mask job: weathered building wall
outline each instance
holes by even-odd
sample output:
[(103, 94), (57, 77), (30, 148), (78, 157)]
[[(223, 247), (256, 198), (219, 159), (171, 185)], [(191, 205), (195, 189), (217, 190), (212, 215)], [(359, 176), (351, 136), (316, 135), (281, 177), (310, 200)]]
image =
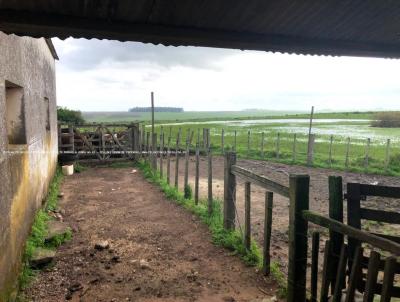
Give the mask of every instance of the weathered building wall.
[[(16, 281), (19, 270), (25, 241), (29, 232), (36, 211), (41, 205), (46, 195), (49, 183), (55, 171), (57, 158), (57, 128), (56, 105), (55, 59), (45, 40), (25, 37), (9, 36), (0, 32), (0, 301), (5, 301), (7, 295), (15, 289)], [(10, 131), (12, 126), (16, 127)]]

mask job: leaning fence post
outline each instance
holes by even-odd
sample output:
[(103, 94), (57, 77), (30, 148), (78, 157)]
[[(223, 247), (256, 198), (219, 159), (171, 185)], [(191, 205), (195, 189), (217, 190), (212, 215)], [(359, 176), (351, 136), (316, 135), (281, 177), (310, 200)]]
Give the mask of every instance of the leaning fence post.
[(386, 150), (385, 163), (385, 171), (387, 172), (389, 166), (390, 158), (390, 141), (392, 140), (388, 139), (387, 140)]
[(315, 138), (315, 134), (310, 134), (309, 139), (308, 145), (307, 160), (307, 166), (312, 166), (313, 164), (314, 148)]
[(163, 129), (161, 130), (160, 141), (160, 177), (162, 180), (163, 176), (163, 162), (164, 146), (164, 136)]
[(349, 159), (350, 143), (350, 137), (348, 137), (347, 140), (346, 152), (345, 163), (345, 167), (348, 168), (349, 163)]
[(195, 175), (195, 203), (197, 206), (199, 199), (199, 167), (200, 159), (199, 157), (200, 149), (198, 145), (196, 148), (196, 158)]
[(245, 182), (245, 216), (244, 237), (244, 245), (247, 250), (250, 250), (251, 238), (251, 213), (250, 215), (251, 209), (251, 183), (249, 182)]
[(268, 190), (265, 194), (265, 204), (264, 227), (264, 234), (263, 257), (263, 274), (265, 275), (269, 275), (270, 273), (270, 244), (271, 238), (272, 224), (272, 220), (273, 198), (273, 192), (268, 192)]
[(310, 177), (307, 175), (290, 175), (289, 180), (289, 197), (290, 201), (289, 216), (289, 255), (288, 278), (288, 291), (287, 302), (306, 302), (306, 274), (307, 270), (308, 222), (302, 217), (302, 212), (309, 209), (309, 185)]
[(223, 216), (224, 224), (224, 229), (235, 229), (235, 211), (236, 189), (236, 178), (234, 174), (232, 174), (232, 166), (236, 164), (236, 152), (225, 152), (224, 173), (224, 218)]
[(367, 138), (365, 153), (364, 163), (364, 167), (367, 171), (368, 168), (369, 162), (369, 157), (370, 141), (371, 141), (370, 138)]

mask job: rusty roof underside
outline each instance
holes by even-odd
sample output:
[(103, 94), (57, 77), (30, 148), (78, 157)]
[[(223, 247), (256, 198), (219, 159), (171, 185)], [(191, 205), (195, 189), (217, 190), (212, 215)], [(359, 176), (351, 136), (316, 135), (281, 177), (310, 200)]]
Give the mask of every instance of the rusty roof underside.
[(400, 58), (400, 0), (203, 0), (38, 0), (32, 1), (0, 0), (0, 30), (9, 33), (39, 37), (58, 37), (62, 39), (69, 37), (84, 38), (113, 39), (123, 41), (138, 41), (148, 43), (178, 46), (185, 45), (258, 50), (315, 55), (340, 55)]

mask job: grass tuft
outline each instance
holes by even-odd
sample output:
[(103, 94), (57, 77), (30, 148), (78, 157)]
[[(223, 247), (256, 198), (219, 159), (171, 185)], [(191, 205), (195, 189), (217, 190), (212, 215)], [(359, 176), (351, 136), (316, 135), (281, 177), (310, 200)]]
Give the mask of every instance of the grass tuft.
[[(29, 263), (34, 253), (37, 248), (48, 248), (53, 249), (72, 238), (72, 233), (70, 229), (66, 234), (57, 236), (50, 242), (45, 242), (45, 238), (48, 230), (48, 222), (53, 219), (48, 213), (57, 209), (58, 198), (60, 185), (63, 177), (60, 167), (58, 167), (54, 177), (49, 187), (49, 191), (45, 203), (46, 205), (44, 209), (41, 209), (36, 213), (33, 224), (31, 228), (31, 232), (25, 244), (25, 248), (23, 256), (22, 270), (19, 276), (19, 290), (26, 288), (37, 273), (38, 272), (30, 267)], [(24, 298), (23, 297), (19, 297), (20, 300)]]

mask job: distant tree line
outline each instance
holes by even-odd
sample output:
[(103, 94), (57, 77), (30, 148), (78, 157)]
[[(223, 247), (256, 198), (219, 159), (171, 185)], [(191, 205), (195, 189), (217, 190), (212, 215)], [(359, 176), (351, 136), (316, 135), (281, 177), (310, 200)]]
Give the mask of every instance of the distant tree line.
[(374, 117), (375, 119), (376, 120), (372, 121), (371, 126), (375, 127), (392, 128), (400, 128), (400, 112), (392, 111), (394, 112), (384, 112), (376, 113)]
[[(175, 107), (154, 107), (154, 111), (157, 112), (184, 112), (183, 108)], [(127, 111), (132, 112), (151, 112), (151, 107), (133, 107), (135, 108), (131, 108)]]
[(57, 120), (60, 122), (64, 123), (81, 124), (85, 123), (85, 121), (82, 115), (81, 111), (72, 110), (65, 107), (62, 107), (58, 106), (57, 109)]

